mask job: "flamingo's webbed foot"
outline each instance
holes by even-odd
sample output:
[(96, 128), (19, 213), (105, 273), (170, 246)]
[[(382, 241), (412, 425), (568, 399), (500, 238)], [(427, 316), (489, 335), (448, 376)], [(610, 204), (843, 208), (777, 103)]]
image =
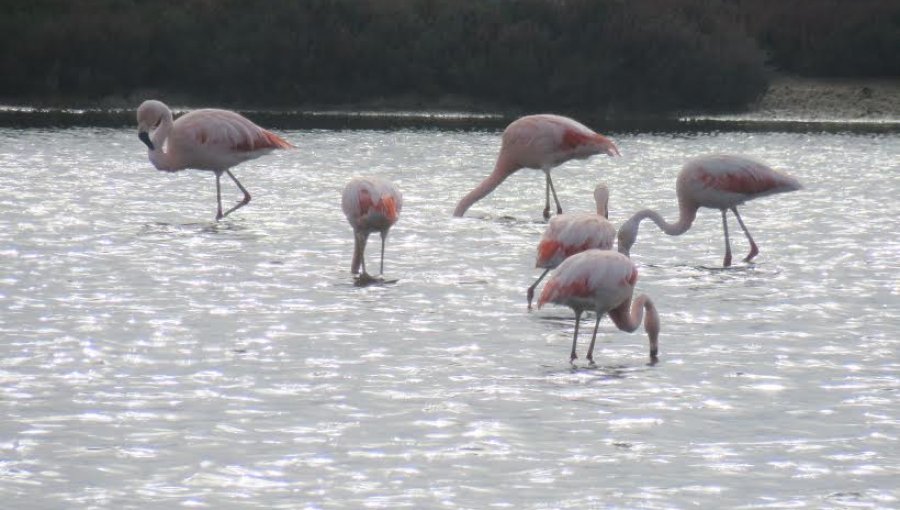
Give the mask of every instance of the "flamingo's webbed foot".
[(384, 279), (380, 276), (376, 277), (371, 276), (367, 272), (363, 272), (354, 279), (354, 286), (359, 287), (364, 287), (375, 284), (384, 283)]
[(744, 262), (749, 262), (759, 254), (759, 252), (758, 248), (754, 245), (751, 245), (751, 250), (744, 260)]

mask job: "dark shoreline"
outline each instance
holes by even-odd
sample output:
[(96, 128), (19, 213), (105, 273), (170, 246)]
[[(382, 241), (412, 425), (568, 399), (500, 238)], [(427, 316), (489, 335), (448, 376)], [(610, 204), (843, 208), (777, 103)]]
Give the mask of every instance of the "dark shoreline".
[[(296, 110), (238, 109), (257, 123), (272, 129), (383, 130), (400, 129), (482, 130), (502, 130), (518, 114), (471, 112), (375, 110)], [(829, 132), (900, 133), (900, 120), (888, 119), (819, 119), (764, 117), (760, 115), (738, 114), (734, 115), (686, 115), (682, 117), (640, 117), (609, 119), (582, 116), (578, 119), (594, 129), (607, 133), (744, 131), (749, 132)], [(0, 127), (29, 129), (83, 127), (125, 128), (134, 126), (134, 109), (72, 108), (68, 109), (28, 107), (0, 106)]]

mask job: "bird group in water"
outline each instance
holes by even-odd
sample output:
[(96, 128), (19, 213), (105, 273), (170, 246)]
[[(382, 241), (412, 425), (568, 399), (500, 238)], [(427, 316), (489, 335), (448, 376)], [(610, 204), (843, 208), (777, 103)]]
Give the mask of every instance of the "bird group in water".
[[(584, 159), (597, 154), (620, 155), (613, 141), (570, 118), (549, 114), (527, 115), (512, 122), (503, 132), (501, 147), (493, 172), (459, 201), (452, 215), (459, 217), (520, 168), (543, 170), (546, 179), (544, 218), (550, 220), (539, 242), (535, 266), (545, 270), (526, 291), (527, 307), (531, 310), (535, 289), (550, 271), (554, 271), (538, 298), (538, 308), (550, 302), (572, 308), (576, 318), (569, 362), (575, 362), (580, 319), (585, 310), (597, 314), (586, 358), (593, 365), (593, 351), (600, 319), (606, 314), (623, 331), (634, 332), (642, 322), (649, 339), (650, 363), (658, 360), (659, 315), (651, 298), (643, 294), (633, 297), (639, 271), (629, 257), (642, 221), (648, 218), (668, 235), (681, 235), (690, 228), (700, 207), (721, 210), (725, 241), (724, 267), (731, 266), (732, 258), (726, 214), (731, 211), (750, 243), (750, 252), (743, 260), (749, 262), (760, 252), (736, 207), (747, 201), (768, 195), (801, 189), (800, 181), (749, 157), (719, 154), (701, 156), (687, 161), (678, 175), (675, 187), (680, 217), (672, 224), (651, 208), (636, 212), (617, 229), (608, 220), (609, 189), (603, 184), (595, 186), (596, 213), (563, 213), (550, 174), (552, 168), (572, 159)], [(172, 172), (186, 169), (209, 170), (216, 175), (217, 221), (249, 203), (251, 195), (231, 172), (232, 167), (277, 149), (292, 149), (292, 144), (235, 112), (217, 109), (198, 109), (174, 119), (171, 110), (159, 100), (146, 100), (137, 108), (138, 138), (147, 146), (150, 162), (159, 170)], [(341, 207), (355, 234), (351, 268), (357, 286), (383, 281), (385, 240), (391, 227), (397, 222), (403, 205), (402, 194), (392, 182), (379, 177), (353, 177), (344, 188)], [(381, 238), (381, 255), (378, 278), (367, 273), (364, 255), (368, 236), (377, 231)], [(244, 195), (242, 200), (223, 212), (220, 177), (225, 173)], [(550, 198), (552, 194), (557, 216), (550, 219)], [(612, 251), (617, 239), (619, 251)]]

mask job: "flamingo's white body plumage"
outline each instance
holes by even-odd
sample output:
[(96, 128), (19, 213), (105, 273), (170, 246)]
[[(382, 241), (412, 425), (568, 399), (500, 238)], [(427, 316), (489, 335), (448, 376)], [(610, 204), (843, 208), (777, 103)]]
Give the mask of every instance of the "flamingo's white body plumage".
[(550, 176), (551, 169), (571, 159), (584, 159), (596, 154), (605, 153), (611, 156), (619, 156), (618, 149), (612, 141), (570, 118), (551, 114), (537, 114), (520, 118), (511, 123), (505, 130), (502, 136), (501, 149), (493, 172), (480, 184), (460, 200), (454, 212), (454, 216), (462, 216), (476, 202), (490, 193), (511, 174), (522, 168), (538, 169), (544, 172), (546, 177), (546, 203), (543, 217), (549, 218), (550, 197), (551, 191), (557, 207), (557, 213), (563, 213)]
[(597, 209), (597, 213), (564, 213), (551, 218), (538, 245), (535, 267), (546, 269), (541, 275), (527, 290), (528, 309), (531, 309), (531, 304), (536, 287), (549, 271), (560, 265), (568, 257), (591, 248), (611, 250), (616, 237), (616, 228), (607, 220), (609, 191), (605, 184), (597, 184), (594, 193)]
[(358, 275), (361, 269), (363, 275), (367, 276), (364, 260), (364, 254), (368, 236), (375, 231), (381, 235), (382, 242), (381, 251), (381, 270), (383, 274), (385, 239), (389, 230), (397, 221), (403, 204), (402, 195), (398, 188), (391, 182), (378, 177), (353, 177), (344, 188), (342, 196), (342, 209), (347, 219), (354, 231), (354, 253), (351, 265), (351, 272)]
[(620, 253), (628, 255), (636, 239), (640, 222), (648, 217), (668, 235), (681, 235), (690, 228), (700, 207), (715, 208), (721, 211), (725, 238), (726, 252), (723, 265), (727, 267), (731, 265), (731, 252), (726, 214), (728, 210), (732, 211), (749, 241), (751, 249), (744, 261), (750, 261), (759, 253), (758, 248), (737, 210), (737, 206), (747, 201), (773, 194), (794, 191), (803, 188), (798, 180), (791, 176), (777, 171), (754, 159), (742, 156), (717, 154), (699, 157), (688, 161), (679, 173), (676, 183), (676, 190), (680, 215), (676, 223), (669, 223), (656, 211), (648, 209), (637, 212), (620, 226), (618, 236)]
[[(172, 111), (162, 102), (155, 100), (147, 100), (142, 103), (137, 111), (139, 138), (147, 145), (150, 162), (159, 170), (172, 172), (187, 169), (213, 171), (216, 177), (218, 209), (217, 220), (250, 202), (250, 195), (232, 173), (231, 168), (245, 161), (259, 157), (276, 149), (293, 148), (289, 143), (235, 112), (217, 109), (202, 109), (187, 113), (173, 121)], [(244, 194), (243, 200), (227, 211), (222, 212), (220, 178), (223, 173), (227, 174)]]
[(645, 295), (639, 295), (632, 304), (632, 298), (638, 275), (637, 269), (630, 259), (614, 251), (591, 249), (568, 257), (556, 270), (543, 289), (538, 304), (539, 308), (549, 302), (571, 307), (575, 313), (576, 321), (570, 360), (576, 359), (576, 349), (580, 318), (584, 311), (594, 311), (597, 317), (591, 342), (588, 350), (587, 359), (593, 363), (593, 353), (599, 321), (607, 313), (619, 329), (630, 332), (636, 330), (643, 319), (645, 330), (649, 336), (651, 362), (656, 362), (658, 351), (659, 317), (653, 302)]

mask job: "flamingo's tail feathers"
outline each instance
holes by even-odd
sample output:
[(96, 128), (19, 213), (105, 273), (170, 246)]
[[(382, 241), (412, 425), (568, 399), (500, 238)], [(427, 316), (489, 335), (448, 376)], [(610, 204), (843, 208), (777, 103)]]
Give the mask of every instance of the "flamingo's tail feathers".
[(536, 267), (542, 267), (543, 264), (547, 264), (556, 256), (559, 251), (564, 250), (564, 246), (559, 241), (552, 239), (547, 239), (540, 242), (538, 248), (538, 254)]
[(792, 176), (788, 176), (784, 176), (784, 181), (783, 186), (785, 191), (789, 192), (791, 191), (795, 191), (803, 189), (802, 183), (797, 179)]
[(384, 196), (381, 201), (381, 202), (377, 208), (389, 221), (392, 224), (397, 221), (399, 214), (397, 203), (393, 196)]
[(541, 293), (538, 303), (539, 310), (544, 304), (548, 302), (552, 302), (556, 298), (559, 286), (559, 281), (551, 279), (544, 287)]
[[(295, 147), (277, 135), (266, 130), (261, 130), (253, 136), (243, 137), (238, 140), (233, 140), (231, 149), (242, 152), (247, 152), (263, 150), (284, 149), (294, 148)], [(205, 139), (201, 138), (201, 142), (205, 142)]]
[(599, 139), (602, 147), (607, 155), (611, 157), (616, 156), (621, 156), (620, 152), (614, 142), (606, 137), (598, 134)]
[(266, 130), (264, 133), (265, 142), (265, 146), (269, 148), (278, 149), (292, 149), (296, 147), (294, 146), (282, 138), (275, 134)]

